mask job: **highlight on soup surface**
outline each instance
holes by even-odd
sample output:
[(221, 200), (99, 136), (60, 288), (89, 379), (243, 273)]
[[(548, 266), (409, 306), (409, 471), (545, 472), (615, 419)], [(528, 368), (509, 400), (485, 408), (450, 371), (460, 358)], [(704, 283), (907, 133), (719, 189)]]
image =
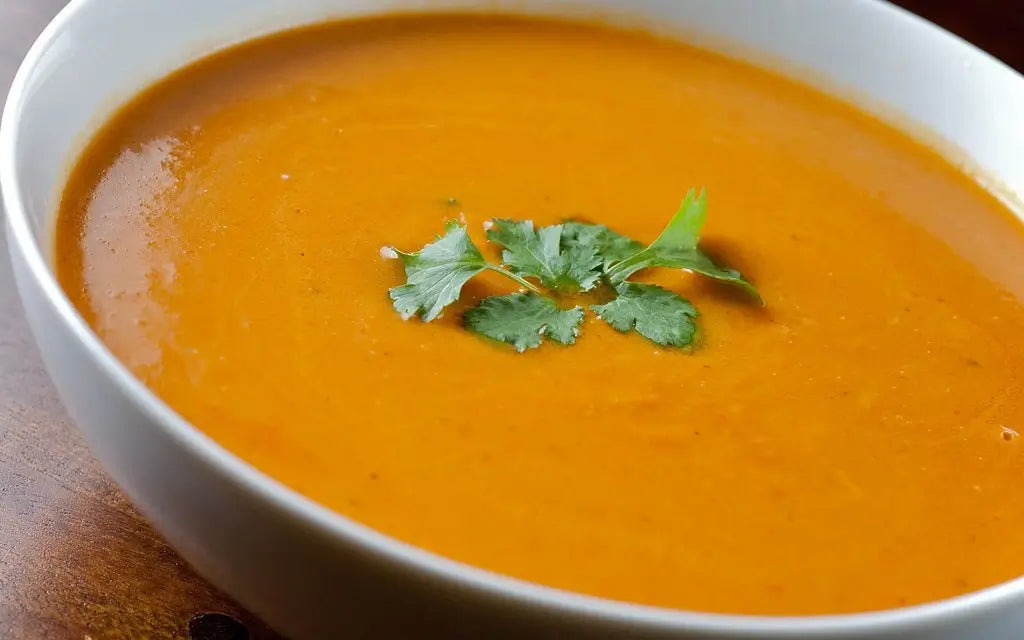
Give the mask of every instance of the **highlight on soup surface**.
[(1019, 491), (1024, 400), (1022, 226), (1008, 208), (938, 153), (857, 109), (779, 75), (666, 39), (597, 25), (493, 15), (376, 17), (292, 31), (232, 48), (174, 73), (128, 103), (94, 136), (70, 174), (60, 207), (56, 236), (57, 271), (66, 293), (109, 348), (164, 401), (223, 446), (304, 495), (389, 535), (463, 562), (562, 589), (633, 602), (694, 610), (751, 614), (818, 614), (877, 610), (949, 597), (1008, 580), (1024, 572), (1024, 494)]

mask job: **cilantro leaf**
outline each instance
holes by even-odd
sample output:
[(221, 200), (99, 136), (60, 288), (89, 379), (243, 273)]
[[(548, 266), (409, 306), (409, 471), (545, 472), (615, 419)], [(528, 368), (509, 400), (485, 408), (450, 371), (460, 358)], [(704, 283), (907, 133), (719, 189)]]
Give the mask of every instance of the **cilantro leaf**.
[(636, 253), (644, 248), (643, 244), (616, 232), (604, 225), (576, 222), (567, 222), (562, 225), (563, 229), (561, 243), (564, 248), (571, 249), (578, 247), (594, 247), (596, 252), (602, 259), (603, 266), (606, 270), (609, 265), (622, 260)]
[(619, 286), (631, 275), (640, 270), (651, 267), (663, 267), (684, 269), (738, 286), (760, 300), (760, 296), (752, 284), (737, 271), (718, 265), (698, 247), (700, 231), (706, 219), (706, 193), (702, 190), (697, 196), (692, 188), (687, 194), (680, 207), (663, 232), (647, 247), (613, 264), (606, 272), (613, 286)]
[(552, 300), (532, 293), (516, 293), (508, 295), (487, 297), (476, 307), (465, 312), (463, 319), (466, 327), (484, 336), (510, 344), (519, 352), (540, 346), (543, 337), (565, 344), (573, 344), (579, 332), (579, 328), (585, 313), (579, 306), (567, 310), (559, 309)]
[(465, 226), (455, 221), (447, 221), (445, 227), (446, 231), (418, 252), (408, 253), (387, 246), (381, 255), (389, 253), (402, 261), (406, 276), (406, 283), (389, 289), (389, 294), (395, 309), (405, 319), (416, 316), (427, 322), (437, 319), (446, 306), (457, 300), (466, 282), (485, 270), (492, 270), (511, 278), (528, 290), (539, 292), (534, 285), (505, 269), (487, 262), (469, 237)]
[(672, 292), (655, 285), (632, 283), (626, 283), (617, 290), (618, 296), (608, 303), (590, 307), (598, 316), (618, 331), (627, 332), (634, 329), (641, 335), (662, 346), (684, 347), (692, 344), (696, 329), (694, 319), (699, 313), (687, 300)]
[(415, 253), (396, 252), (404, 267), (407, 283), (388, 290), (395, 309), (404, 318), (418, 316), (428, 323), (440, 315), (444, 307), (458, 299), (463, 286), (467, 281), (487, 268), (487, 264), (479, 250), (468, 236), (465, 226), (453, 221), (448, 221), (445, 233)]
[(600, 274), (597, 268), (602, 262), (595, 245), (578, 245), (563, 247), (562, 239), (563, 225), (554, 225), (535, 229), (532, 221), (518, 221), (496, 218), (487, 232), (487, 238), (503, 247), (502, 260), (512, 272), (524, 276), (537, 277), (547, 289), (562, 292), (578, 292), (590, 290), (597, 284)]

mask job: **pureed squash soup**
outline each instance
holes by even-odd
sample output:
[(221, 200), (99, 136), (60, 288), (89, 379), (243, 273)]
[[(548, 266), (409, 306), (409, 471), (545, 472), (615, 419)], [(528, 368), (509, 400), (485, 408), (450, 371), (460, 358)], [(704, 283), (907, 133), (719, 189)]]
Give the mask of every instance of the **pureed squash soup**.
[[(896, 607), (965, 593), (1024, 574), (1024, 450), (1015, 430), (1023, 428), (1024, 232), (1009, 210), (946, 159), (857, 109), (779, 76), (668, 40), (592, 25), (496, 16), (443, 15), (367, 19), (290, 32), (219, 53), (164, 80), (123, 108), (94, 138), (70, 176), (61, 206), (56, 239), (59, 280), (87, 320), (116, 355), (170, 406), (234, 453), (312, 499), (395, 537), (466, 563), (568, 590), (651, 605), (746, 614), (824, 614)], [(553, 225), (569, 219), (603, 224), (646, 245), (660, 233), (691, 185), (707, 189), (707, 222), (699, 248), (753, 281), (766, 304), (726, 284), (671, 268), (646, 269), (629, 280), (662, 286), (698, 307), (696, 340), (685, 350), (617, 331), (586, 307), (608, 302), (609, 292), (559, 296), (563, 310), (577, 303), (586, 313), (571, 346), (550, 340), (523, 352), (467, 330), (463, 320), (482, 299), (523, 288), (493, 270), (472, 278), (441, 317), (431, 322), (397, 313), (388, 292), (407, 280), (393, 247), (412, 253), (433, 240), (455, 218), (492, 264), (504, 260), (483, 229), (499, 218)]]

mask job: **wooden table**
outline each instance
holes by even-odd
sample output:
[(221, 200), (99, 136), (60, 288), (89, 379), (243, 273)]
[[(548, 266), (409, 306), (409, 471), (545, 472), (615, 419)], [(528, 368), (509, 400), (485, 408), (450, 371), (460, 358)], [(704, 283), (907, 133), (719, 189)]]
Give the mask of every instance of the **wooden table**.
[[(0, 257), (0, 639), (136, 640), (141, 638), (207, 640), (274, 639), (276, 635), (195, 574), (142, 519), (97, 464), (65, 414), (44, 371), (22, 315), (7, 259)], [(904, 4), (980, 44), (1019, 69), (1024, 68), (1024, 0), (902, 0)], [(36, 35), (65, 0), (0, 0), (0, 96), (5, 95), (16, 66)], [(0, 251), (7, 252), (0, 237)]]

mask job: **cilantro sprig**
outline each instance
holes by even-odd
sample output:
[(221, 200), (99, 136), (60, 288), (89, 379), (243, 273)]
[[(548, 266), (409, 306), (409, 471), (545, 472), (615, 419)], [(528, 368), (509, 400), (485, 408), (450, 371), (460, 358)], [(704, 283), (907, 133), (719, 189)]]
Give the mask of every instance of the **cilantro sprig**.
[(688, 301), (675, 293), (655, 285), (626, 282), (618, 288), (616, 297), (606, 304), (592, 306), (592, 310), (613, 328), (621, 332), (633, 330), (658, 344), (666, 346), (683, 347), (690, 345), (696, 332), (694, 321), (698, 314), (696, 308)]
[(566, 345), (573, 344), (580, 331), (579, 327), (584, 317), (584, 310), (578, 306), (568, 309), (561, 309), (551, 299), (532, 293), (516, 293), (508, 295), (487, 297), (476, 307), (468, 310), (464, 315), (465, 326), (487, 337), (510, 344), (521, 352), (528, 348), (534, 348), (540, 345), (543, 337)]
[(503, 247), (502, 260), (513, 273), (538, 279), (547, 289), (563, 293), (575, 293), (588, 291), (596, 286), (600, 277), (599, 266), (603, 263), (596, 243), (563, 243), (564, 225), (554, 225), (535, 229), (532, 221), (518, 221), (503, 219), (492, 220), (486, 235), (489, 240)]
[(698, 247), (701, 229), (707, 218), (707, 198), (703, 189), (696, 195), (694, 189), (690, 189), (678, 210), (662, 233), (647, 247), (613, 264), (606, 273), (613, 286), (618, 286), (631, 275), (645, 268), (662, 267), (682, 269), (707, 276), (739, 287), (751, 294), (760, 302), (761, 298), (754, 286), (737, 271), (719, 266)]
[(488, 269), (498, 272), (514, 280), (530, 291), (540, 295), (540, 290), (532, 284), (505, 268), (487, 262), (469, 237), (464, 225), (449, 220), (446, 224), (446, 232), (417, 252), (407, 253), (390, 248), (403, 263), (407, 280), (406, 284), (391, 289), (389, 293), (395, 309), (406, 319), (416, 315), (427, 323), (440, 316), (444, 308), (458, 299), (465, 283), (475, 276)]
[(417, 252), (407, 253), (387, 246), (381, 254), (402, 260), (407, 282), (389, 290), (394, 308), (405, 320), (414, 316), (428, 322), (438, 318), (446, 307), (459, 299), (464, 284), (487, 269), (505, 276), (520, 286), (517, 293), (487, 297), (463, 314), (464, 327), (481, 335), (511, 345), (519, 352), (538, 347), (545, 339), (567, 345), (575, 344), (586, 312), (582, 307), (564, 305), (565, 297), (603, 288), (608, 302), (589, 306), (596, 316), (621, 333), (634, 331), (657, 344), (669, 347), (691, 347), (696, 335), (698, 311), (688, 300), (660, 286), (629, 281), (630, 277), (644, 269), (660, 267), (685, 270), (737, 286), (761, 302), (757, 289), (737, 271), (718, 264), (699, 248), (700, 232), (706, 220), (707, 196), (691, 189), (666, 227), (654, 241), (646, 246), (603, 225), (571, 222), (536, 228), (532, 221), (497, 219), (487, 224), (487, 240), (502, 247), (502, 265), (489, 262), (470, 238), (463, 223), (448, 221), (443, 234)]

